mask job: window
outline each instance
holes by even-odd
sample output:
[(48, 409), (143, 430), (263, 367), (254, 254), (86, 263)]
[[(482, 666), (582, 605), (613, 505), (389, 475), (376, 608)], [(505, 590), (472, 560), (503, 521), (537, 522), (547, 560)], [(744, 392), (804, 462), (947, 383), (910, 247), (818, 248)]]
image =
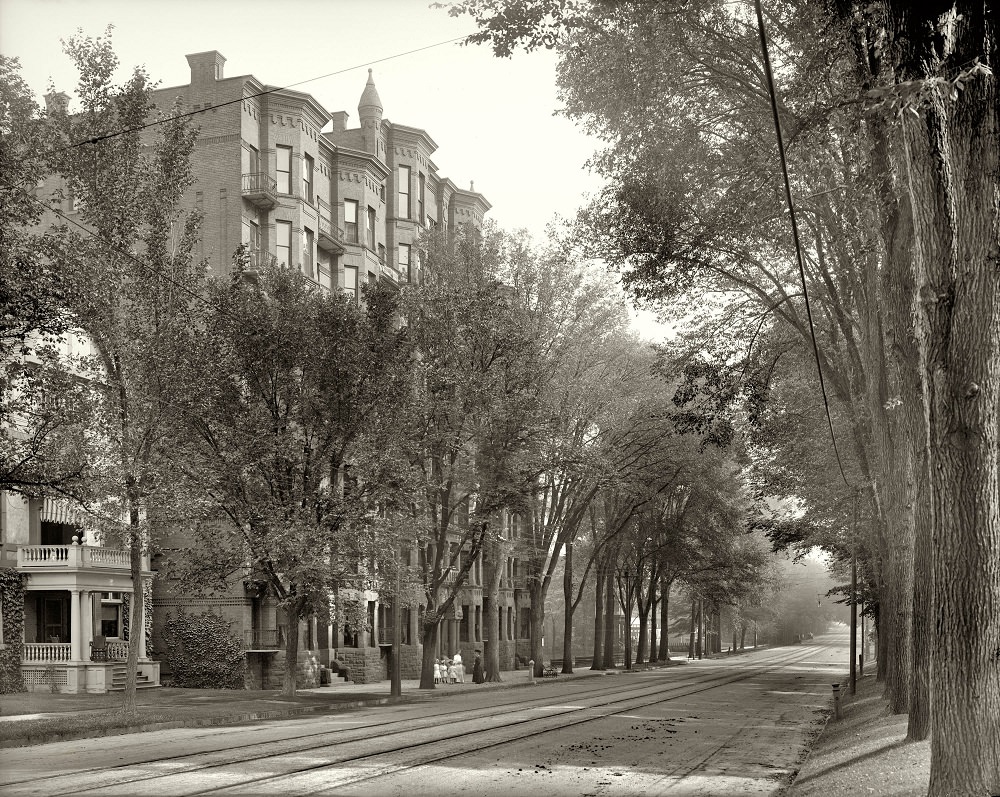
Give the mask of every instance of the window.
[(425, 176), (423, 173), (419, 173), (418, 180), (418, 214), (417, 221), (421, 224), (425, 224), (424, 208), (425, 206)]
[(243, 234), (243, 242), (249, 251), (258, 250), (260, 247), (260, 232), (258, 224), (245, 218), (242, 230)]
[(313, 184), (314, 159), (308, 155), (304, 155), (303, 160), (303, 194), (306, 201), (310, 203), (314, 202)]
[(291, 194), (291, 178), (292, 148), (287, 146), (278, 145), (276, 148), (276, 163), (277, 191), (283, 194)]
[(376, 210), (370, 206), (367, 211), (366, 238), (368, 248), (375, 252), (376, 246)]
[(386, 249), (384, 245), (380, 243), (378, 246), (378, 256), (380, 263), (385, 264), (386, 256)]
[(410, 271), (410, 254), (411, 248), (409, 244), (400, 244), (398, 254), (398, 269), (402, 280), (406, 282), (412, 282), (412, 277)]
[(410, 218), (411, 207), (410, 204), (410, 179), (411, 171), (409, 166), (398, 166), (398, 208), (397, 215), (402, 218)]
[(519, 638), (524, 639), (530, 638), (531, 621), (530, 614), (530, 609), (526, 608), (521, 608), (520, 625), (520, 631)]
[[(344, 268), (344, 292), (350, 296), (353, 302), (357, 303), (358, 289), (358, 270), (356, 267), (348, 266)], [(346, 476), (345, 481), (346, 484)]]
[(119, 638), (121, 634), (121, 624), (122, 592), (108, 592), (101, 593), (100, 618), (100, 635), (110, 638)]
[(311, 278), (315, 276), (314, 267), (314, 232), (305, 227), (303, 238), (303, 255), (302, 260), (304, 273)]
[(254, 147), (245, 144), (242, 151), (242, 160), (243, 172), (247, 174), (255, 174), (260, 171), (259, 156), (259, 151)]
[(345, 212), (345, 236), (348, 243), (359, 243), (358, 230), (358, 202), (354, 200), (345, 200), (344, 204)]
[(292, 224), (288, 221), (277, 221), (276, 226), (276, 254), (278, 262), (287, 266), (291, 266), (291, 232)]

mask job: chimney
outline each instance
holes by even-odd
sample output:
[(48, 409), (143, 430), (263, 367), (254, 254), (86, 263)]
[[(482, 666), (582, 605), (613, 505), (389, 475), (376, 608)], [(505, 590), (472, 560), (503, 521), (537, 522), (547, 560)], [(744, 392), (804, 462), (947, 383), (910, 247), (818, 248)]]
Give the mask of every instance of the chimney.
[(349, 116), (349, 113), (345, 111), (338, 111), (331, 114), (332, 122), (332, 133), (341, 133), (346, 129)]
[(186, 58), (191, 70), (191, 84), (209, 83), (223, 79), (223, 66), (226, 59), (216, 50), (193, 54), (188, 54)]
[(69, 97), (65, 92), (52, 92), (45, 95), (46, 110), (49, 115), (66, 113), (68, 107)]

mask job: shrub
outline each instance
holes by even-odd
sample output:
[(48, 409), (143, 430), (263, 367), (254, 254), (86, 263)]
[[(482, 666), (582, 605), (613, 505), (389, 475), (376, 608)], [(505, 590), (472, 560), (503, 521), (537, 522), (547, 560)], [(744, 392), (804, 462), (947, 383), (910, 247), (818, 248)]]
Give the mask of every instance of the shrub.
[(2, 637), (6, 642), (4, 649), (0, 650), (0, 695), (26, 691), (21, 672), (21, 647), (20, 642), (24, 637), (24, 591), (21, 573), (12, 569), (0, 569), (0, 614), (3, 624)]
[(171, 671), (171, 684), (176, 687), (201, 688), (245, 689), (246, 662), (242, 640), (232, 633), (229, 622), (224, 618), (211, 612), (195, 615), (190, 615), (182, 612), (168, 618), (164, 626), (163, 635), (165, 651), (164, 660)]

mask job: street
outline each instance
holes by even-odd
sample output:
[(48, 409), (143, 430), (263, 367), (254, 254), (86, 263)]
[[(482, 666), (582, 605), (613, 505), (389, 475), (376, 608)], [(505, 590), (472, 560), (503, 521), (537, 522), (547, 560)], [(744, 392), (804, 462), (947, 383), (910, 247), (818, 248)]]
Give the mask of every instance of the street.
[(832, 682), (841, 680), (847, 666), (846, 635), (830, 635), (810, 644), (756, 652), (750, 655), (692, 662), (684, 666), (563, 681), (556, 678), (531, 687), (429, 698), (414, 703), (237, 727), (168, 730), (0, 751), (0, 790), (6, 795), (165, 795), (228, 794), (449, 795), (453, 794), (646, 795), (770, 794), (778, 790), (796, 768), (812, 735), (819, 729), (830, 700)]

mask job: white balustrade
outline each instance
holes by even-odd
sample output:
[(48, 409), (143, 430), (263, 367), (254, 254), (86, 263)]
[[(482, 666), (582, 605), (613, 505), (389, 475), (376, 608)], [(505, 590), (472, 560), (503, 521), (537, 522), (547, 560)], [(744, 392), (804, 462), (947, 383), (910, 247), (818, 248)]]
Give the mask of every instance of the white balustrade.
[(85, 564), (95, 567), (130, 568), (130, 555), (128, 550), (83, 546)]
[(107, 640), (107, 657), (109, 661), (123, 661), (127, 660), (129, 643), (128, 641), (114, 640)]
[(71, 644), (67, 643), (22, 643), (22, 662), (67, 662), (71, 660)]
[(72, 546), (64, 545), (40, 545), (38, 546), (19, 546), (18, 551), (18, 565), (22, 567), (68, 567), (70, 563)]
[[(23, 569), (34, 568), (93, 568), (128, 569), (130, 565), (130, 554), (128, 550), (76, 545), (40, 545), (36, 546), (19, 546), (17, 555), (18, 567)], [(148, 564), (144, 556), (143, 567), (148, 569)]]

